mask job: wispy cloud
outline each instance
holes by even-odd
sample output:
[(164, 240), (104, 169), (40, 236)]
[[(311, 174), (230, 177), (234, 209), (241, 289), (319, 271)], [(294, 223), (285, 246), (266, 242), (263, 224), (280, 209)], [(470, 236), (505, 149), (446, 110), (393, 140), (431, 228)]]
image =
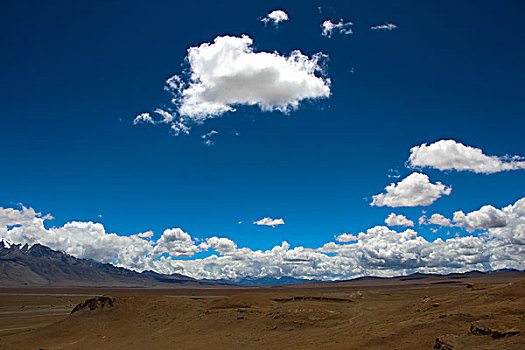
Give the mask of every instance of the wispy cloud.
[(401, 177), (401, 175), (400, 175), (398, 170), (392, 169), (388, 169), (387, 174), (388, 177), (391, 178), (396, 178), (396, 179)]
[(371, 30), (374, 31), (392, 31), (396, 29), (397, 29), (397, 25), (390, 23), (385, 23), (387, 24), (383, 24), (375, 26), (370, 27)]
[(353, 34), (352, 27), (353, 23), (351, 22), (347, 22), (345, 23), (342, 18), (338, 23), (334, 23), (330, 20), (325, 20), (321, 25), (322, 32), (321, 35), (330, 38), (334, 32), (342, 35), (346, 35)]
[(421, 168), (428, 167), (442, 170), (471, 171), (477, 173), (488, 174), (512, 170), (525, 169), (525, 162), (523, 157), (517, 156), (510, 157), (508, 156), (502, 157), (485, 155), (481, 149), (468, 146), (451, 139), (447, 140), (441, 140), (428, 145), (424, 143), (418, 146), (411, 148), (407, 166), (414, 168)]
[(201, 138), (204, 140), (204, 144), (207, 146), (211, 146), (214, 145), (214, 141), (211, 139), (213, 135), (219, 134), (218, 133), (218, 132), (214, 130), (211, 130), (211, 131), (202, 135), (201, 134)]

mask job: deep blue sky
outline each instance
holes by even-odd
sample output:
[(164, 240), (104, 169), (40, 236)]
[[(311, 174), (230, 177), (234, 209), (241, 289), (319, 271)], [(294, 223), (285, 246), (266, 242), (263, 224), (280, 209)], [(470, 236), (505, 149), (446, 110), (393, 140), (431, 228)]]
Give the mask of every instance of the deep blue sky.
[[(317, 247), (343, 232), (356, 233), (383, 222), (390, 211), (403, 214), (416, 221), (422, 209), (450, 216), (455, 210), (471, 211), (489, 203), (500, 208), (524, 196), (524, 171), (488, 175), (425, 170), (433, 182), (440, 181), (453, 187), (452, 195), (437, 200), (431, 207), (400, 209), (370, 207), (370, 198), (395, 179), (387, 178), (387, 169), (397, 169), (403, 177), (412, 172), (404, 167), (412, 146), (448, 138), (480, 148), (488, 155), (525, 155), (525, 102), (525, 29), (523, 25), (524, 1), (344, 1), (280, 2), (72, 1), (3, 1), (0, 10), (0, 119), (0, 205), (5, 207), (20, 203), (55, 216), (54, 226), (73, 220), (100, 220), (108, 231), (127, 234), (153, 230), (157, 236), (168, 227), (180, 227), (197, 237), (216, 235), (232, 238), (239, 246), (268, 249), (286, 239), (290, 244)], [(181, 72), (186, 50), (224, 34), (252, 36), (256, 50), (287, 54), (296, 48), (309, 55), (320, 51), (329, 55), (328, 74), (332, 81), (332, 95), (328, 100), (305, 104), (289, 115), (261, 112), (256, 108), (244, 108), (195, 128), (189, 136), (173, 136), (165, 126), (132, 125), (133, 118), (168, 101), (163, 88), (166, 78)], [(324, 19), (353, 21), (355, 34), (322, 38), (319, 26)], [(276, 29), (257, 20), (273, 9), (284, 9), (291, 19)], [(274, 229), (250, 224), (265, 216), (284, 218), (286, 225)], [(377, 34), (368, 27), (387, 22), (398, 24), (398, 30)], [(212, 148), (204, 145), (200, 136), (212, 129), (219, 131)], [(429, 239), (436, 236), (422, 228), (421, 233)]]

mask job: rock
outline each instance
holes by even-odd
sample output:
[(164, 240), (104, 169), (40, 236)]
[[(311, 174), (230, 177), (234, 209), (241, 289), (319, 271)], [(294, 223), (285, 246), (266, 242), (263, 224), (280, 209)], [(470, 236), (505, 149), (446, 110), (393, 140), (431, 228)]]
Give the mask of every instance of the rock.
[(474, 335), (483, 335), (490, 336), (493, 338), (500, 338), (519, 334), (520, 332), (519, 330), (511, 326), (512, 325), (502, 323), (495, 320), (487, 320), (479, 320), (471, 323), (470, 333)]
[(437, 350), (451, 350), (458, 349), (458, 340), (457, 342), (458, 335), (448, 334), (446, 335), (440, 336), (436, 338), (435, 343), (433, 348)]
[(100, 296), (93, 298), (89, 299), (79, 304), (72, 310), (71, 314), (84, 310), (90, 310), (92, 311), (97, 309), (112, 308), (115, 303), (115, 298), (108, 296)]

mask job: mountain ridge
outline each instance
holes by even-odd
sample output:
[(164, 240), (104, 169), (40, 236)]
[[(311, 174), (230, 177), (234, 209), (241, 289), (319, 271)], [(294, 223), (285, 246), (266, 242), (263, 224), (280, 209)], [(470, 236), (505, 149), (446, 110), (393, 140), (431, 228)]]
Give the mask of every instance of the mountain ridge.
[(202, 285), (213, 285), (217, 283), (201, 281), (180, 274), (164, 275), (151, 271), (145, 271), (141, 273), (107, 263), (103, 263), (88, 259), (81, 259), (37, 243), (31, 246), (18, 244), (10, 244), (1, 240), (0, 247), (0, 287), (44, 287), (48, 286), (59, 287), (156, 287), (176, 284), (197, 286)]
[(208, 279), (200, 280), (180, 274), (175, 273), (170, 275), (162, 274), (150, 270), (139, 272), (107, 263), (98, 262), (94, 260), (77, 258), (73, 256), (37, 243), (31, 246), (27, 244), (12, 244), (0, 240), (0, 288), (41, 287), (137, 288), (203, 287), (241, 287), (299, 285), (307, 286), (328, 283), (340, 284), (381, 283), (423, 283), (432, 279), (436, 283), (446, 283), (439, 281), (446, 279), (451, 283), (457, 283), (468, 278), (499, 273), (524, 273), (513, 269), (504, 269), (484, 272), (475, 270), (462, 273), (439, 274), (431, 273), (417, 273), (392, 277), (364, 276), (346, 280), (328, 281), (311, 280), (286, 276), (280, 278), (268, 276), (256, 278), (248, 276), (231, 280), (219, 279)]

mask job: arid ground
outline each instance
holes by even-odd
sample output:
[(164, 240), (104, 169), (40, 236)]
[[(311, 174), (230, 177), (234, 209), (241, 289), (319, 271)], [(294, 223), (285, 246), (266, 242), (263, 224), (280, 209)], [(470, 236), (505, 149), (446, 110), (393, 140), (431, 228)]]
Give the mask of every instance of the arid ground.
[(389, 280), (364, 279), (350, 282), (324, 283), (277, 287), (179, 289), (5, 289), (0, 291), (0, 349), (433, 349), (525, 349), (525, 274), (516, 272), (507, 272), (498, 274), (456, 277), (415, 277)]

